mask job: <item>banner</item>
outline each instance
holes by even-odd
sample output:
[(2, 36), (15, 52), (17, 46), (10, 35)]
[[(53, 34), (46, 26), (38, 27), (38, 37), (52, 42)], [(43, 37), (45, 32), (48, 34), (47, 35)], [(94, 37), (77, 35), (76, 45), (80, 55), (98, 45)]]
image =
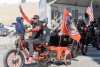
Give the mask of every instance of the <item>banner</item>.
[(67, 22), (68, 19), (66, 18), (69, 17), (69, 14), (67, 10), (65, 8), (63, 16), (62, 29), (61, 28), (62, 33), (67, 35), (78, 42), (79, 42), (81, 37), (74, 23), (72, 22)]

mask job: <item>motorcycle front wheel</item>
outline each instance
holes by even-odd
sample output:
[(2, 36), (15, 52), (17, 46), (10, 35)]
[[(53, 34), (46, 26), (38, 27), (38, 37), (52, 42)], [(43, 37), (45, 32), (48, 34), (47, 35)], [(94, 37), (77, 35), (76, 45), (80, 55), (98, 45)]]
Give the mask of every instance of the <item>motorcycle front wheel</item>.
[(25, 64), (25, 59), (23, 53), (21, 51), (17, 52), (19, 50), (13, 49), (9, 50), (4, 56), (3, 61), (4, 67), (23, 67), (24, 62)]

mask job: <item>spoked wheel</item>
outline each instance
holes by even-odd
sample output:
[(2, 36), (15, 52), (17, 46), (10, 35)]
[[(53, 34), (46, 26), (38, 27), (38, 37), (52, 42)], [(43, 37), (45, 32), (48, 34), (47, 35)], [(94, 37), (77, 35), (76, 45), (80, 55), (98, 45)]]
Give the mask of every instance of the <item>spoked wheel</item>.
[(40, 59), (36, 61), (38, 66), (39, 67), (48, 67), (49, 66), (48, 63), (48, 57), (46, 56), (42, 59)]
[(65, 65), (70, 65), (71, 63), (71, 54), (67, 54), (66, 56), (65, 54), (65, 60), (64, 58)]
[(20, 51), (18, 54), (16, 49), (11, 49), (13, 50), (9, 50), (5, 55), (3, 60), (4, 66), (5, 67), (22, 67), (25, 62), (25, 60), (23, 55)]
[(72, 51), (71, 49), (72, 58), (76, 58), (77, 56), (77, 51), (78, 53), (77, 48), (78, 50), (78, 44), (74, 42), (72, 45)]
[(87, 45), (82, 45), (81, 51), (82, 53), (82, 55), (86, 55), (87, 51), (87, 47), (88, 49)]

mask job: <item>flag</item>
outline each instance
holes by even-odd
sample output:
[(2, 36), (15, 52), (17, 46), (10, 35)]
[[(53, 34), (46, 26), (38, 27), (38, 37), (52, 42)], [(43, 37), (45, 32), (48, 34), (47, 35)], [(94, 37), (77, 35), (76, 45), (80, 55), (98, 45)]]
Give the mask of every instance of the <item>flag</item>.
[(92, 2), (91, 4), (86, 10), (87, 15), (88, 13), (89, 19), (88, 25), (90, 25), (90, 22), (94, 21), (93, 11)]
[(74, 23), (73, 22), (69, 23), (67, 22), (67, 18), (69, 15), (68, 11), (65, 9), (63, 15), (62, 30), (61, 28), (62, 33), (67, 35), (78, 42), (79, 42), (81, 37)]

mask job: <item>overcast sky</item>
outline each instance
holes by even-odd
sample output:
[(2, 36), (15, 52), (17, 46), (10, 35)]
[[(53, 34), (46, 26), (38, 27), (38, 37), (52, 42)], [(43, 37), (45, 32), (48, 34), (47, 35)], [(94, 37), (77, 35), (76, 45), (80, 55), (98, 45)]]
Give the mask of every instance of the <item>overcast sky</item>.
[[(20, 3), (21, 0), (0, 0), (1, 5), (3, 3), (10, 3), (8, 4), (16, 3)], [(26, 0), (26, 2), (38, 2), (40, 0)]]

